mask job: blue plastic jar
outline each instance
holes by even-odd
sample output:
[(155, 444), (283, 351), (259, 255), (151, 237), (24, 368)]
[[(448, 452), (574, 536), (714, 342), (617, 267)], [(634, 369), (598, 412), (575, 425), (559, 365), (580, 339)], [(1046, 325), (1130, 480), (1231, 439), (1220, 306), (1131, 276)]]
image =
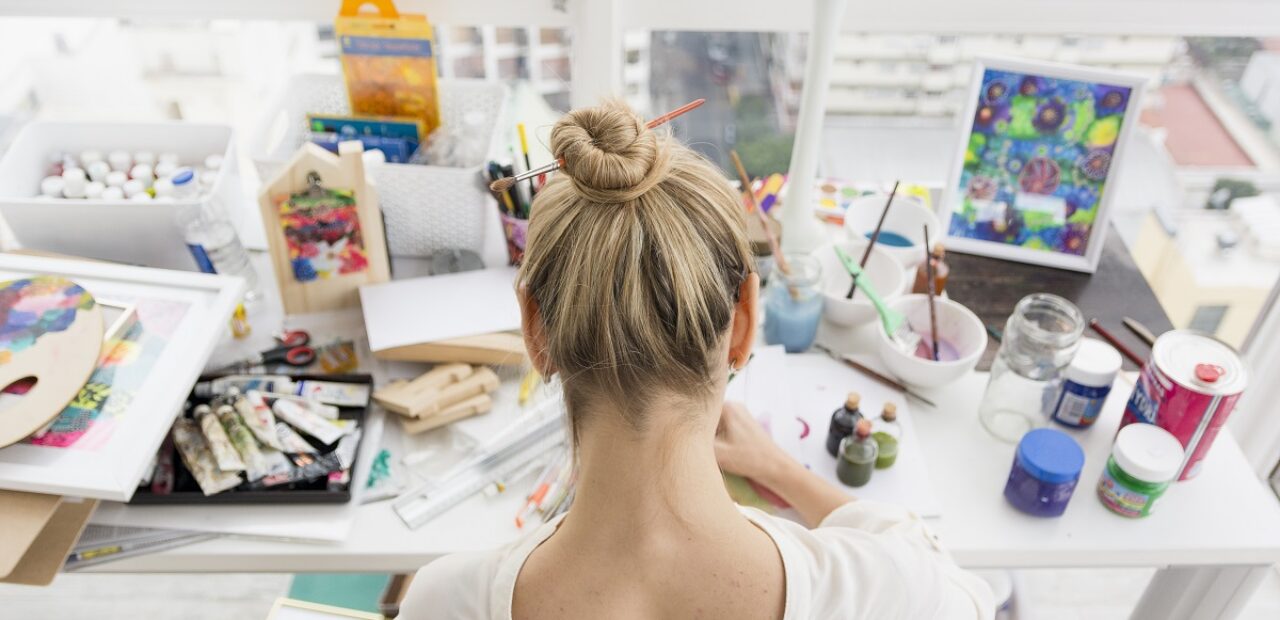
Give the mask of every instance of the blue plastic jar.
[(1045, 428), (1041, 428), (1026, 433), (1018, 444), (1013, 465), (1004, 492), (1006, 499), (1022, 512), (1035, 516), (1056, 517), (1063, 514), (1075, 488), (1084, 462), (1084, 453), (1076, 441), (1061, 431)]

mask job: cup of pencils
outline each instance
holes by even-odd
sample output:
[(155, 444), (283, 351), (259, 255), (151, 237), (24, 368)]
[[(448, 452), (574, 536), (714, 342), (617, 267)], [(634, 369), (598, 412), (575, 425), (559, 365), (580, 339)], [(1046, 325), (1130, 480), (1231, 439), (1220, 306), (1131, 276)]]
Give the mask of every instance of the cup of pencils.
[[(522, 196), (518, 186), (513, 186), (504, 191), (492, 192), (497, 203), (501, 223), (507, 247), (510, 265), (519, 265), (523, 255), (528, 232), (529, 200)], [(486, 169), (489, 180), (493, 181), (513, 175), (512, 166), (490, 161)]]

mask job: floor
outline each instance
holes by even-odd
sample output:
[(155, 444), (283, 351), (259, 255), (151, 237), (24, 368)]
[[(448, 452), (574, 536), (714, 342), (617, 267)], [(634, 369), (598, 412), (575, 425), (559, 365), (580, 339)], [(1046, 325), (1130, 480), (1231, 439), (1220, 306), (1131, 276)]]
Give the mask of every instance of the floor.
[[(187, 620), (258, 620), (265, 617), (274, 599), (290, 591), (291, 575), (226, 574), (206, 575), (94, 575), (72, 574), (60, 576), (53, 586), (45, 589), (0, 585), (0, 601), (4, 601), (4, 617), (39, 619), (92, 617), (98, 620), (181, 617)], [(1019, 575), (1020, 620), (1125, 620), (1152, 571), (1131, 569), (1083, 570), (1023, 570)], [(1239, 620), (1270, 620), (1280, 617), (1280, 571), (1272, 570)]]

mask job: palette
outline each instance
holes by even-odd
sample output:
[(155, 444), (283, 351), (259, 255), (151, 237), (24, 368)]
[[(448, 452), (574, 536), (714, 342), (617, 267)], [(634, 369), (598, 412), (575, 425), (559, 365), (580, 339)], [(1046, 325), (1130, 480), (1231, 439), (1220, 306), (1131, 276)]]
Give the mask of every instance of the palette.
[(36, 382), (25, 394), (0, 411), (0, 446), (10, 445), (38, 431), (75, 398), (93, 370), (102, 347), (103, 321), (101, 309), (89, 293), (75, 282), (59, 276), (45, 275), (0, 282), (0, 385), (6, 386), (17, 381), (34, 378)]

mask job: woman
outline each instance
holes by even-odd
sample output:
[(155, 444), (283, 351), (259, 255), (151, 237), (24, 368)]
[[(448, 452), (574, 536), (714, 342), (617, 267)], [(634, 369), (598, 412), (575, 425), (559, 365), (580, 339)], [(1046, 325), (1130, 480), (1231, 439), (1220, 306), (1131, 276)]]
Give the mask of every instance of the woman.
[[(956, 567), (919, 520), (902, 509), (852, 499), (784, 454), (740, 404), (723, 404), (727, 376), (745, 364), (757, 335), (759, 286), (738, 197), (716, 168), (667, 136), (645, 128), (644, 121), (623, 104), (611, 102), (569, 113), (552, 129), (551, 150), (564, 162), (561, 172), (538, 194), (518, 282), (524, 336), (531, 361), (544, 376), (561, 376), (580, 470), (571, 512), (497, 551), (451, 555), (420, 569), (402, 607), (402, 618), (546, 619), (559, 618), (988, 618), (995, 612), (986, 584)], [(813, 529), (734, 504), (724, 487), (721, 470), (754, 479), (787, 500)]]

